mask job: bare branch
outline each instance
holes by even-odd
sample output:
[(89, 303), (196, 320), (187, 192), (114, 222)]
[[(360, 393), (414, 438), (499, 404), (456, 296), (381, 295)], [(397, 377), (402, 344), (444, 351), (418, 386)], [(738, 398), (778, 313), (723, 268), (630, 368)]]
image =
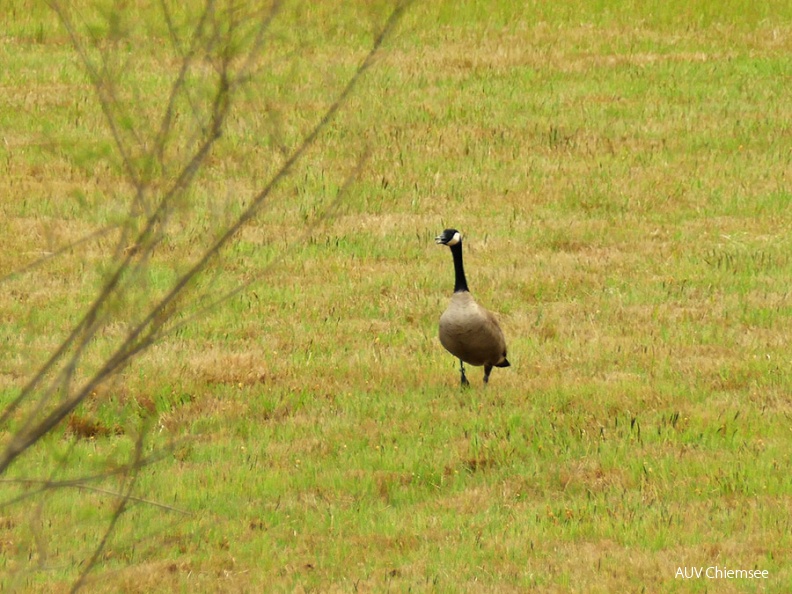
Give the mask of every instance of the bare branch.
[[(94, 302), (85, 315), (50, 358), (26, 385), (19, 396), (7, 406), (0, 418), (0, 424), (5, 423), (11, 415), (52, 369), (56, 362), (76, 343), (79, 349), (87, 345), (87, 339), (93, 335), (103, 317), (103, 307), (118, 286), (124, 273), (129, 270), (134, 254), (129, 253), (123, 259)], [(135, 239), (134, 244), (151, 244), (155, 231), (166, 217), (171, 198), (188, 187), (214, 143), (221, 135), (222, 127), (230, 105), (228, 94), (229, 88), (227, 80), (223, 80), (214, 99), (212, 123), (210, 133), (182, 171), (161, 201), (159, 207), (148, 219), (144, 228)], [(10, 462), (23, 450), (16, 452), (15, 438), (0, 459), (0, 475), (4, 472)], [(28, 421), (21, 429), (20, 433), (33, 436), (37, 431), (29, 432), (29, 426), (35, 417), (31, 416)], [(74, 364), (79, 357), (79, 350), (72, 358)], [(83, 340), (77, 341), (79, 336)]]
[[(186, 48), (165, 0), (159, 0), (173, 48), (181, 61), (169, 88), (161, 117), (155, 120), (150, 146), (141, 140), (138, 128), (127, 134), (122, 124), (125, 114), (113, 76), (111, 56), (103, 52), (100, 40), (88, 41), (72, 20), (68, 5), (60, 0), (47, 0), (64, 27), (92, 85), (134, 194), (130, 208), (130, 224), (121, 227), (120, 238), (108, 276), (82, 318), (0, 415), (0, 427), (27, 401), (31, 401), (0, 457), (0, 477), (29, 448), (60, 424), (94, 389), (130, 364), (138, 355), (168, 334), (235, 296), (266, 274), (285, 254), (278, 256), (259, 274), (202, 307), (201, 301), (186, 303), (191, 283), (208, 269), (213, 260), (250, 221), (259, 214), (276, 188), (286, 179), (340, 111), (375, 60), (410, 2), (398, 3), (370, 47), (343, 88), (294, 150), (284, 151), (285, 161), (242, 211), (161, 296), (146, 295), (145, 304), (134, 311), (127, 330), (86, 380), (80, 377), (97, 334), (119, 315), (112, 305), (124, 301), (144, 274), (154, 250), (167, 234), (169, 221), (175, 218), (224, 129), (234, 100), (252, 79), (253, 70), (272, 23), (282, 6), (279, 0), (257, 14), (253, 38), (245, 37), (246, 51), (238, 51), (238, 38), (251, 32), (243, 26), (248, 16), (237, 12), (235, 3), (220, 15), (214, 0), (206, 0)], [(102, 538), (71, 590), (80, 589), (108, 546), (116, 525), (131, 501), (187, 514), (181, 510), (133, 495), (140, 468), (153, 462), (156, 456), (143, 456), (146, 432), (139, 433), (135, 442), (134, 456), (120, 468), (80, 479), (59, 480), (66, 458), (56, 466), (50, 479), (0, 479), (0, 484), (22, 484), (34, 487), (0, 505), (10, 505), (58, 488), (74, 488), (109, 495), (116, 499), (113, 515)], [(167, 161), (178, 132), (182, 130), (176, 114), (185, 99), (195, 121), (184, 157)], [(315, 220), (320, 223), (332, 215), (357, 178), (369, 154), (362, 154), (332, 201)], [(195, 65), (203, 56), (212, 61), (206, 96), (193, 95), (190, 83)], [(122, 486), (116, 491), (86, 483), (115, 476)], [(11, 274), (21, 274), (65, 251), (66, 247)], [(79, 245), (109, 232), (110, 227), (71, 244)], [(188, 310), (197, 307), (201, 308), (174, 324), (175, 316)], [(125, 244), (140, 246), (135, 250), (123, 250)], [(160, 182), (153, 171), (167, 173)], [(132, 221), (137, 210), (145, 215)], [(312, 232), (306, 228), (302, 241)], [(149, 159), (142, 165), (134, 159)]]

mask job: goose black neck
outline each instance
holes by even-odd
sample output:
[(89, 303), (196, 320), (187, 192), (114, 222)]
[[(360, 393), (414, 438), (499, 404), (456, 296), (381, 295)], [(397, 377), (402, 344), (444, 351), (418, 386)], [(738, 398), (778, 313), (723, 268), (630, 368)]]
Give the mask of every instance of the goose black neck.
[(450, 247), (453, 257), (455, 273), (455, 281), (454, 292), (465, 292), (469, 291), (464, 271), (462, 252), (462, 243), (460, 242)]

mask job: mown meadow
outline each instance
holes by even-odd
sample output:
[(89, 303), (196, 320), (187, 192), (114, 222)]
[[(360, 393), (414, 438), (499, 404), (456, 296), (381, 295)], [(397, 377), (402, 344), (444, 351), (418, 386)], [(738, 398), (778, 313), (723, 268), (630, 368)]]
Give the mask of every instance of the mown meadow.
[[(412, 2), (334, 117), (263, 204), (192, 282), (172, 312), (174, 327), (101, 384), (66, 419), (17, 459), (0, 479), (0, 590), (66, 593), (106, 537), (83, 588), (92, 592), (524, 592), (787, 592), (792, 590), (792, 83), (792, 4), (749, 0), (513, 2)], [(175, 106), (173, 136), (157, 162), (145, 161), (180, 63), (172, 29), (186, 41), (199, 13), (189, 2), (171, 6), (170, 29), (160, 4), (80, 0), (67, 8), (78, 37), (118, 84), (108, 113), (62, 20), (45, 2), (5, 0), (0, 8), (0, 408), (6, 409), (81, 319), (119, 260), (138, 247), (118, 244), (137, 227), (132, 169), (165, 186), (190, 145), (189, 135), (210, 94), (211, 62), (191, 71), (186, 99)], [(286, 2), (273, 19), (217, 140), (128, 289), (72, 374), (76, 383), (92, 376), (143, 306), (164, 293), (252, 201), (343, 90), (393, 9), (385, 2)], [(432, 240), (446, 226), (463, 231), (468, 282), (478, 301), (497, 313), (508, 341), (511, 368), (495, 370), (485, 390), (480, 367), (469, 371), (472, 388), (460, 390), (457, 363), (439, 344), (436, 325), (454, 287), (451, 255)], [(768, 579), (680, 579), (679, 567), (768, 570)], [(19, 429), (34, 403), (15, 410), (0, 427), (0, 450)], [(142, 449), (149, 461), (133, 475), (116, 472)], [(254, 3), (218, 3), (232, 19)], [(122, 491), (129, 496), (123, 514), (114, 514)], [(107, 113), (121, 122), (114, 138)]]

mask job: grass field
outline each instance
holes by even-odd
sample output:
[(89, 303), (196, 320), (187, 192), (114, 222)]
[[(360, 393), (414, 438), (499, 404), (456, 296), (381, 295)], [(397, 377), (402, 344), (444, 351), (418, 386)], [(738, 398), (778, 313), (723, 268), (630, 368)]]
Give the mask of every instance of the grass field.
[[(427, 591), (448, 592), (792, 592), (792, 82), (792, 5), (787, 2), (578, 0), (566, 3), (453, 2), (413, 4), (335, 119), (268, 201), (194, 284), (192, 295), (217, 295), (250, 282), (241, 293), (169, 334), (90, 396), (66, 422), (16, 461), (0, 485), (0, 590), (67, 592), (106, 531), (124, 481), (116, 476), (37, 494), (22, 479), (63, 480), (111, 472), (131, 456), (139, 432), (146, 431), (145, 451), (164, 454), (137, 475), (129, 508), (118, 520), (86, 587), (91, 592)], [(7, 405), (81, 317), (111, 270), (120, 231), (112, 231), (19, 274), (13, 272), (107, 225), (125, 224), (133, 190), (85, 70), (56, 14), (39, 2), (5, 0), (0, 8), (0, 278), (0, 405)], [(386, 3), (287, 3), (274, 22), (251, 83), (233, 104), (224, 133), (143, 272), (144, 282), (95, 341), (75, 377), (89, 377), (147, 298), (163, 293), (263, 186), (342, 89), (390, 12)], [(139, 2), (116, 21), (85, 0), (73, 18), (106, 43), (127, 113), (124, 141), (142, 146), (153, 133), (176, 68), (159, 9)], [(499, 314), (513, 367), (495, 370), (486, 390), (479, 367), (469, 373), (473, 388), (461, 391), (455, 361), (439, 344), (436, 325), (454, 286), (451, 255), (432, 238), (449, 225), (463, 231), (468, 282), (480, 302)], [(692, 567), (767, 570), (767, 579), (682, 579), (676, 571)], [(364, 152), (365, 166), (328, 217), (323, 215)], [(3, 448), (21, 421), (22, 409), (0, 428)]]

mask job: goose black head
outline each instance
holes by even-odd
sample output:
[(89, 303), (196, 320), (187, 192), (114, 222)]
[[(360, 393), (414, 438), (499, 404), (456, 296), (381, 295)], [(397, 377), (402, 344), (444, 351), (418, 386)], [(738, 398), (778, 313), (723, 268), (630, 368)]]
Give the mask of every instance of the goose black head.
[(455, 229), (445, 229), (440, 235), (435, 238), (436, 243), (439, 244), (446, 245), (450, 247), (455, 245), (461, 242), (462, 238), (460, 232)]

